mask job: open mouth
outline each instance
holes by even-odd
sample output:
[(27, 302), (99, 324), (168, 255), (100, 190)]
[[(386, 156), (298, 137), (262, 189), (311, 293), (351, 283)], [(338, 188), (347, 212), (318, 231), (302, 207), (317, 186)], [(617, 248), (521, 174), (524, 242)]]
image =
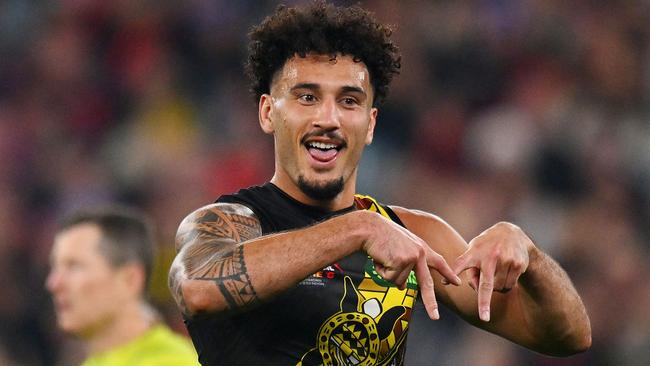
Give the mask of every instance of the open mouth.
[(314, 160), (325, 163), (333, 161), (337, 156), (340, 150), (344, 147), (343, 143), (326, 142), (314, 141), (307, 141), (305, 145), (309, 153)]

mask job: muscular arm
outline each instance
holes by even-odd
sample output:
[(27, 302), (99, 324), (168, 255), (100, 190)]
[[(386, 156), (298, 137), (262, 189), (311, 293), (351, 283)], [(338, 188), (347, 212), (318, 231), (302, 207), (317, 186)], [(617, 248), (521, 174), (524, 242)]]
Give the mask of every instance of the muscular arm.
[(364, 210), (354, 211), (302, 229), (262, 236), (259, 222), (251, 210), (242, 205), (217, 203), (203, 207), (188, 215), (180, 225), (176, 240), (177, 255), (170, 269), (169, 286), (176, 301), (185, 315), (191, 316), (201, 313), (216, 313), (234, 311), (245, 311), (255, 304), (290, 288), (309, 275), (338, 260), (357, 251), (363, 250), (374, 259), (376, 270), (386, 279), (404, 288), (411, 269), (415, 271), (426, 309), (432, 318), (437, 318), (437, 307), (430, 270), (434, 269), (450, 282), (456, 284), (461, 282), (440, 254), (434, 252), (423, 240), (391, 221), (375, 213)]
[(294, 285), (304, 278), (327, 265), (361, 248), (362, 240), (360, 226), (353, 223), (361, 218), (356, 213), (340, 216), (306, 229), (262, 236), (260, 223), (251, 210), (243, 205), (217, 203), (200, 208), (186, 217), (179, 226), (176, 238), (177, 255), (170, 270), (169, 285), (176, 302), (187, 316), (207, 312), (237, 311), (245, 309)]
[[(262, 236), (259, 222), (247, 207), (239, 205), (219, 205), (215, 204), (201, 208), (188, 216), (181, 222), (176, 235), (176, 250), (178, 254), (170, 269), (169, 284), (172, 294), (184, 313), (198, 306), (212, 307), (217, 304), (195, 303), (208, 300), (195, 293), (202, 291), (220, 298), (223, 307), (236, 308), (256, 304), (258, 296), (250, 281), (244, 257), (242, 242)], [(185, 298), (184, 291), (193, 296), (188, 303)]]
[[(459, 287), (443, 286), (436, 286), (436, 293), (443, 302), (469, 322), (476, 326), (504, 337), (514, 342), (541, 353), (560, 356), (583, 351), (588, 348), (591, 342), (591, 334), (589, 320), (581, 300), (567, 275), (556, 262), (537, 248), (531, 243), (529, 254), (529, 264), (510, 291), (504, 293), (498, 292), (492, 293), (490, 311), (491, 315), (489, 321), (481, 321), (479, 314), (479, 300), (476, 292), (469, 284), (473, 281), (468, 270), (462, 273), (463, 285)], [(433, 250), (441, 254), (452, 264), (468, 249), (468, 245), (456, 231), (436, 216), (422, 212), (395, 207), (396, 212), (408, 228), (427, 242)], [(473, 287), (480, 291), (480, 285), (474, 281)], [(436, 274), (431, 273), (438, 281), (442, 279)]]
[(569, 354), (586, 350), (591, 345), (591, 335), (590, 322), (584, 306), (577, 292), (565, 271), (550, 257), (535, 247), (530, 254), (530, 261), (527, 271), (520, 276), (519, 285), (522, 289), (519, 296), (522, 312), (536, 340), (535, 346), (540, 352), (558, 355)]

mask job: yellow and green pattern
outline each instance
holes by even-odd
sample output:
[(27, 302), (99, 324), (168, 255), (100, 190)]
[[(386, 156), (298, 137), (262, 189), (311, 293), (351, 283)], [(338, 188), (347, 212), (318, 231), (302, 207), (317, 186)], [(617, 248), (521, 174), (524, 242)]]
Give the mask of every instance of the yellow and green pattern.
[[(376, 272), (371, 258), (368, 258), (364, 270), (364, 277), (356, 287), (350, 276), (344, 276), (344, 294), (338, 311), (323, 322), (318, 332), (317, 346), (306, 353), (297, 365), (301, 366), (308, 356), (312, 357), (317, 351), (320, 355), (321, 365), (330, 366), (382, 366), (393, 365), (394, 359), (406, 340), (412, 310), (418, 291), (415, 275), (412, 271), (405, 289), (401, 290), (391, 283), (385, 280)], [(391, 220), (391, 216), (372, 197), (357, 195), (354, 200), (358, 208), (365, 209), (376, 212)], [(345, 309), (344, 304), (357, 304), (355, 309)]]

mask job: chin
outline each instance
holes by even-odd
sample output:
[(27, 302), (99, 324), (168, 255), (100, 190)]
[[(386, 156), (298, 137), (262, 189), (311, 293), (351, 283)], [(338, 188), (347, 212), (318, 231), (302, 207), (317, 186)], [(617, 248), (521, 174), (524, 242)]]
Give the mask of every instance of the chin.
[(298, 185), (301, 191), (311, 198), (318, 201), (328, 201), (333, 199), (341, 193), (343, 189), (344, 183), (343, 177), (334, 178), (332, 179), (310, 180), (301, 175), (298, 179)]
[(73, 334), (77, 334), (80, 332), (80, 328), (77, 323), (76, 325), (75, 323), (65, 319), (60, 319), (59, 318), (58, 323), (60, 329), (67, 333)]
[(78, 321), (80, 320), (73, 317), (64, 315), (57, 315), (57, 322), (60, 329), (67, 333), (75, 335), (81, 335), (87, 326), (83, 321)]

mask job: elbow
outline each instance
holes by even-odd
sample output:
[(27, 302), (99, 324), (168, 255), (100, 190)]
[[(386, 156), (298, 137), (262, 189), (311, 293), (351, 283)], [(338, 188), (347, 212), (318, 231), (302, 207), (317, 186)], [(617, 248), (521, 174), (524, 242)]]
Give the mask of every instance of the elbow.
[(591, 347), (592, 343), (592, 338), (590, 330), (583, 338), (576, 348), (576, 352), (574, 353), (579, 353), (587, 351)]
[(191, 316), (206, 313), (213, 313), (218, 312), (221, 310), (215, 302), (214, 289), (214, 284), (209, 281), (204, 281), (186, 280), (181, 284), (182, 298), (183, 303), (182, 306), (186, 315)]
[(587, 351), (591, 346), (592, 342), (591, 335), (590, 333), (571, 342), (567, 342), (550, 354), (551, 356), (564, 357), (573, 355)]
[(592, 335), (590, 322), (588, 317), (586, 315), (585, 318), (580, 324), (581, 324), (575, 332), (569, 337), (570, 341), (566, 343), (570, 345), (568, 350), (570, 355), (587, 351), (591, 347), (592, 343)]
[(591, 347), (592, 343), (592, 338), (591, 329), (588, 321), (586, 325), (583, 329), (579, 336), (575, 337), (572, 343), (571, 354), (581, 353), (587, 351)]
[(565, 337), (562, 337), (560, 342), (550, 349), (547, 349), (542, 352), (550, 356), (561, 357), (566, 357), (587, 351), (592, 346), (592, 337), (589, 323), (587, 322), (585, 326), (582, 327), (577, 331)]

